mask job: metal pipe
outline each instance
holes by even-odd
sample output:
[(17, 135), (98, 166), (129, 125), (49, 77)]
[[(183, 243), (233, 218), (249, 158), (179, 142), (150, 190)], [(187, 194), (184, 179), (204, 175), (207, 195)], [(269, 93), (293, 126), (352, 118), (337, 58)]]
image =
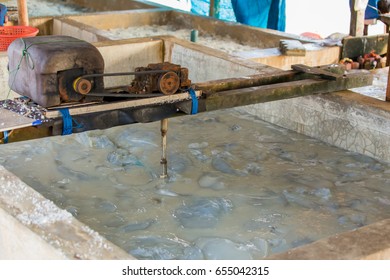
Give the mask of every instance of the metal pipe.
[(17, 0), (18, 12), (18, 24), (22, 26), (27, 26), (29, 25), (29, 21), (27, 5), (27, 1), (25, 0)]
[(167, 168), (167, 137), (168, 123), (168, 119), (165, 119), (161, 120), (161, 134), (162, 152), (161, 161), (160, 161), (162, 168), (162, 173), (160, 176), (160, 178), (164, 179), (168, 177)]
[(83, 75), (75, 79), (74, 82), (77, 82), (78, 79), (84, 79), (98, 77), (108, 77), (117, 76), (136, 75), (146, 75), (153, 74), (166, 73), (170, 71), (166, 70), (146, 70), (148, 71), (143, 71), (125, 72), (108, 73), (94, 74), (89, 74)]

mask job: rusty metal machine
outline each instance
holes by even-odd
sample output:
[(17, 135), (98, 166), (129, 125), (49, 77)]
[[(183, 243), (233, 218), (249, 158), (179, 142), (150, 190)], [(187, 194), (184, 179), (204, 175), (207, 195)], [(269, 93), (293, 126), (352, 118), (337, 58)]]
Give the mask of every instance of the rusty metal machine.
[[(137, 67), (134, 72), (112, 73), (104, 73), (104, 61), (99, 51), (90, 43), (74, 38), (66, 36), (39, 36), (16, 41), (10, 45), (8, 53), (10, 74), (9, 83), (10, 88), (21, 95), (29, 97), (38, 104), (46, 108), (77, 103), (81, 104), (96, 101), (102, 101), (106, 98), (144, 98), (156, 96), (160, 94), (169, 95), (186, 90), (191, 86), (191, 82), (188, 78), (188, 69), (168, 62), (153, 64), (143, 67)], [(104, 88), (104, 78), (112, 76), (126, 76), (128, 75), (136, 76), (131, 84), (108, 89)]]
[[(73, 89), (75, 92), (85, 96), (114, 97), (133, 98), (154, 97), (160, 94), (170, 95), (178, 92), (187, 90), (191, 86), (191, 82), (188, 78), (188, 69), (168, 62), (162, 62), (164, 63), (150, 64), (146, 67), (137, 67), (134, 72), (111, 73), (101, 74), (89, 74), (80, 76), (73, 80)], [(94, 79), (99, 77), (120, 76), (126, 76), (129, 75), (134, 75), (135, 77), (131, 84), (113, 87), (101, 90), (94, 89)]]
[[(182, 90), (187, 90), (191, 86), (191, 82), (188, 78), (188, 68), (183, 68), (179, 65), (174, 64), (167, 62), (163, 62), (165, 63), (150, 64), (146, 67), (139, 67), (135, 69), (136, 72), (134, 81), (128, 89), (129, 92), (140, 93), (148, 93), (159, 92), (167, 95), (176, 93), (179, 89)], [(156, 74), (148, 74), (154, 71), (162, 71), (162, 73), (157, 72)], [(142, 75), (142, 72), (146, 74)]]
[[(72, 81), (81, 75), (90, 74), (102, 74), (104, 70), (104, 61), (99, 51), (92, 45), (86, 42), (67, 36), (40, 36), (36, 37), (26, 38), (16, 40), (9, 46), (8, 51), (9, 64), (8, 67), (10, 72), (9, 83), (10, 88), (21, 95), (29, 97), (38, 104), (44, 107), (58, 106), (62, 103), (72, 101), (83, 102), (87, 100), (96, 100), (96, 97), (88, 98), (75, 92), (72, 88)], [(93, 79), (94, 89), (99, 90), (103, 90), (103, 77), (96, 77)]]

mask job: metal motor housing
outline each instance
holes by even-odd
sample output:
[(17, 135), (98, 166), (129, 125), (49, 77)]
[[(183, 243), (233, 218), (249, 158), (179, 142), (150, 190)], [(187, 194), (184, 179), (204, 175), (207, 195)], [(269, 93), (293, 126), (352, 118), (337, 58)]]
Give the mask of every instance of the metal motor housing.
[[(102, 99), (98, 97), (90, 97), (78, 94), (74, 90), (72, 84), (77, 77), (88, 74), (102, 74), (104, 71), (104, 61), (102, 56), (96, 47), (89, 43), (69, 36), (39, 36), (16, 39), (8, 48), (9, 70), (9, 85), (11, 89), (19, 94), (30, 98), (39, 105), (46, 107), (57, 106), (67, 102), (83, 102)], [(95, 77), (93, 81), (93, 89), (98, 91), (104, 88), (103, 77)]]

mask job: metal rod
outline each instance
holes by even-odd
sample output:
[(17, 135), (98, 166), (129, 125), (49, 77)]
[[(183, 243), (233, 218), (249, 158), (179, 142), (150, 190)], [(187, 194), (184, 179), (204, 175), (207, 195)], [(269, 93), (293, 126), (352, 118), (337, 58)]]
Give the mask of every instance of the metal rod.
[(161, 120), (161, 133), (162, 153), (161, 160), (160, 162), (162, 166), (162, 173), (160, 176), (160, 178), (164, 179), (168, 177), (167, 168), (167, 137), (168, 123), (168, 119), (165, 119)]
[(164, 70), (147, 70), (149, 71), (144, 71), (126, 72), (111, 73), (97, 74), (88, 74), (80, 76), (79, 78), (85, 78), (100, 77), (117, 76), (136, 75), (144, 75), (151, 74), (166, 73), (170, 71)]
[(164, 96), (164, 94), (156, 93), (147, 94), (139, 93), (141, 94), (129, 93), (118, 93), (104, 92), (98, 93), (92, 92), (85, 95), (87, 96), (106, 97), (128, 98), (148, 98), (155, 97)]

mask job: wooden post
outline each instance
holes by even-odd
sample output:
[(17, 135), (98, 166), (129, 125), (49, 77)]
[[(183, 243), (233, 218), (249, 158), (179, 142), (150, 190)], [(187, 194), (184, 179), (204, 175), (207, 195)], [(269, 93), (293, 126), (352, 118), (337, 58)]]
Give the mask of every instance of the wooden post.
[(355, 4), (360, 0), (351, 0), (351, 5), (350, 9), (351, 11), (350, 30), (350, 35), (353, 36), (363, 36), (364, 34), (364, 21), (365, 9), (366, 8), (357, 10), (355, 8)]
[(390, 82), (389, 84), (390, 78), (390, 71), (389, 71), (387, 84), (386, 95), (386, 99), (384, 99), (388, 102), (390, 102)]
[[(385, 34), (386, 32), (389, 36), (390, 34), (390, 28), (389, 30), (390, 24), (390, 14), (382, 14), (379, 16), (379, 20), (383, 22), (385, 26)], [(389, 54), (390, 56), (390, 35), (388, 39), (387, 52), (387, 58)], [(389, 66), (390, 59), (387, 59), (386, 62), (386, 66)]]
[(18, 24), (22, 26), (27, 26), (29, 25), (29, 21), (27, 5), (27, 0), (17, 0), (18, 12)]
[(220, 14), (219, 8), (220, 6), (220, 0), (210, 0), (210, 5), (209, 16), (212, 17), (219, 18)]
[(210, 0), (209, 16), (212, 17), (216, 16), (215, 15), (215, 13), (214, 6), (215, 2), (214, 0)]
[[(386, 32), (388, 35), (388, 43), (387, 48), (386, 61), (386, 65), (387, 67), (390, 66), (390, 57), (389, 59), (390, 51), (390, 36), (389, 27), (389, 23), (385, 23)], [(388, 91), (387, 95), (387, 99), (388, 98), (390, 99), (390, 94)], [(387, 86), (389, 89), (389, 79), (388, 82), (388, 86)], [(390, 101), (390, 100), (388, 100), (386, 101)]]
[[(390, 64), (390, 57), (389, 59), (390, 51), (390, 35), (389, 31), (390, 21), (390, 15), (386, 14), (384, 15), (380, 15), (380, 17), (379, 19), (385, 24), (388, 35), (388, 40), (387, 53), (386, 66), (389, 66)], [(390, 102), (390, 71), (389, 71), (387, 83), (386, 94), (386, 98), (384, 99), (388, 102)]]

